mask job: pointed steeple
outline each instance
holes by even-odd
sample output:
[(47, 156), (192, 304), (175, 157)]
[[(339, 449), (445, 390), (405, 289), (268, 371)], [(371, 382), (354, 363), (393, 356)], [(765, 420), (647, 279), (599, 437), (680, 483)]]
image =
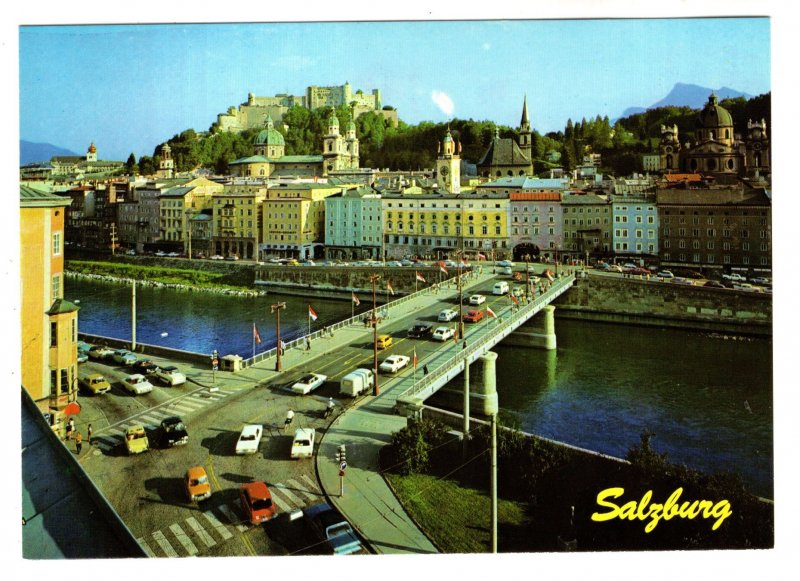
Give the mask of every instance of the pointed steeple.
[(530, 124), (528, 115), (527, 104), (527, 98), (525, 94), (524, 98), (522, 115), (520, 125), (520, 130), (530, 130)]

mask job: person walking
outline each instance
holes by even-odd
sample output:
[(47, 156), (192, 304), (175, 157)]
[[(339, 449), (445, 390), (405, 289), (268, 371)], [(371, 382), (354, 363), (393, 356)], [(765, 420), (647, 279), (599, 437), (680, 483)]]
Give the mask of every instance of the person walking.
[(75, 442), (77, 454), (80, 455), (82, 447), (82, 437), (80, 431), (77, 431), (75, 437)]
[(425, 376), (428, 375), (429, 371), (428, 366), (426, 363), (423, 367), (423, 373)]
[(93, 429), (91, 424), (88, 424), (87, 431), (87, 442), (90, 447), (92, 445)]
[(289, 409), (286, 415), (284, 430), (285, 429), (293, 422), (294, 413), (293, 410)]
[(75, 429), (74, 418), (70, 417), (67, 423), (66, 428), (66, 440), (70, 440), (73, 433)]
[(306, 351), (310, 351), (311, 349), (311, 341), (310, 337), (306, 337)]

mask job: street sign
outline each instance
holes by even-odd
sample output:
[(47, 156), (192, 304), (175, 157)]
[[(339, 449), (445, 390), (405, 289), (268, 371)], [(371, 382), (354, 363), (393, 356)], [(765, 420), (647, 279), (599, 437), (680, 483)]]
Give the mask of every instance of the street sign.
[(345, 471), (347, 467), (347, 463), (346, 461), (342, 461), (339, 467), (341, 472), (343, 472)]

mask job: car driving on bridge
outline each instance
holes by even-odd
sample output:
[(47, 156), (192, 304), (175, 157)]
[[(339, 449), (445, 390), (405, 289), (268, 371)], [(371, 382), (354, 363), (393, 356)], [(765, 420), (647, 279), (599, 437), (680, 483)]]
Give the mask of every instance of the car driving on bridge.
[(468, 311), (463, 318), (465, 322), (469, 322), (474, 323), (480, 322), (484, 317), (483, 311), (473, 309)]
[(296, 381), (291, 387), (292, 391), (303, 395), (307, 394), (321, 386), (327, 379), (326, 375), (314, 373), (308, 373)]
[(432, 335), (432, 339), (437, 340), (442, 342), (454, 337), (456, 331), (452, 328), (448, 327), (441, 326), (443, 327), (437, 327)]
[(437, 320), (440, 322), (449, 322), (458, 317), (458, 312), (452, 309), (445, 309), (439, 313)]
[(392, 355), (385, 359), (379, 366), (380, 371), (391, 373), (395, 373), (409, 364), (410, 360), (409, 356), (399, 355)]

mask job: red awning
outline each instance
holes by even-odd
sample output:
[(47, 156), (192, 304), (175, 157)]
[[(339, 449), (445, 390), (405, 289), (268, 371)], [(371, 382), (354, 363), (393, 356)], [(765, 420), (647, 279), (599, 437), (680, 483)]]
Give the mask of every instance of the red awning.
[(64, 409), (64, 414), (68, 416), (71, 415), (75, 415), (79, 414), (81, 410), (81, 406), (77, 401), (73, 401), (68, 404)]

